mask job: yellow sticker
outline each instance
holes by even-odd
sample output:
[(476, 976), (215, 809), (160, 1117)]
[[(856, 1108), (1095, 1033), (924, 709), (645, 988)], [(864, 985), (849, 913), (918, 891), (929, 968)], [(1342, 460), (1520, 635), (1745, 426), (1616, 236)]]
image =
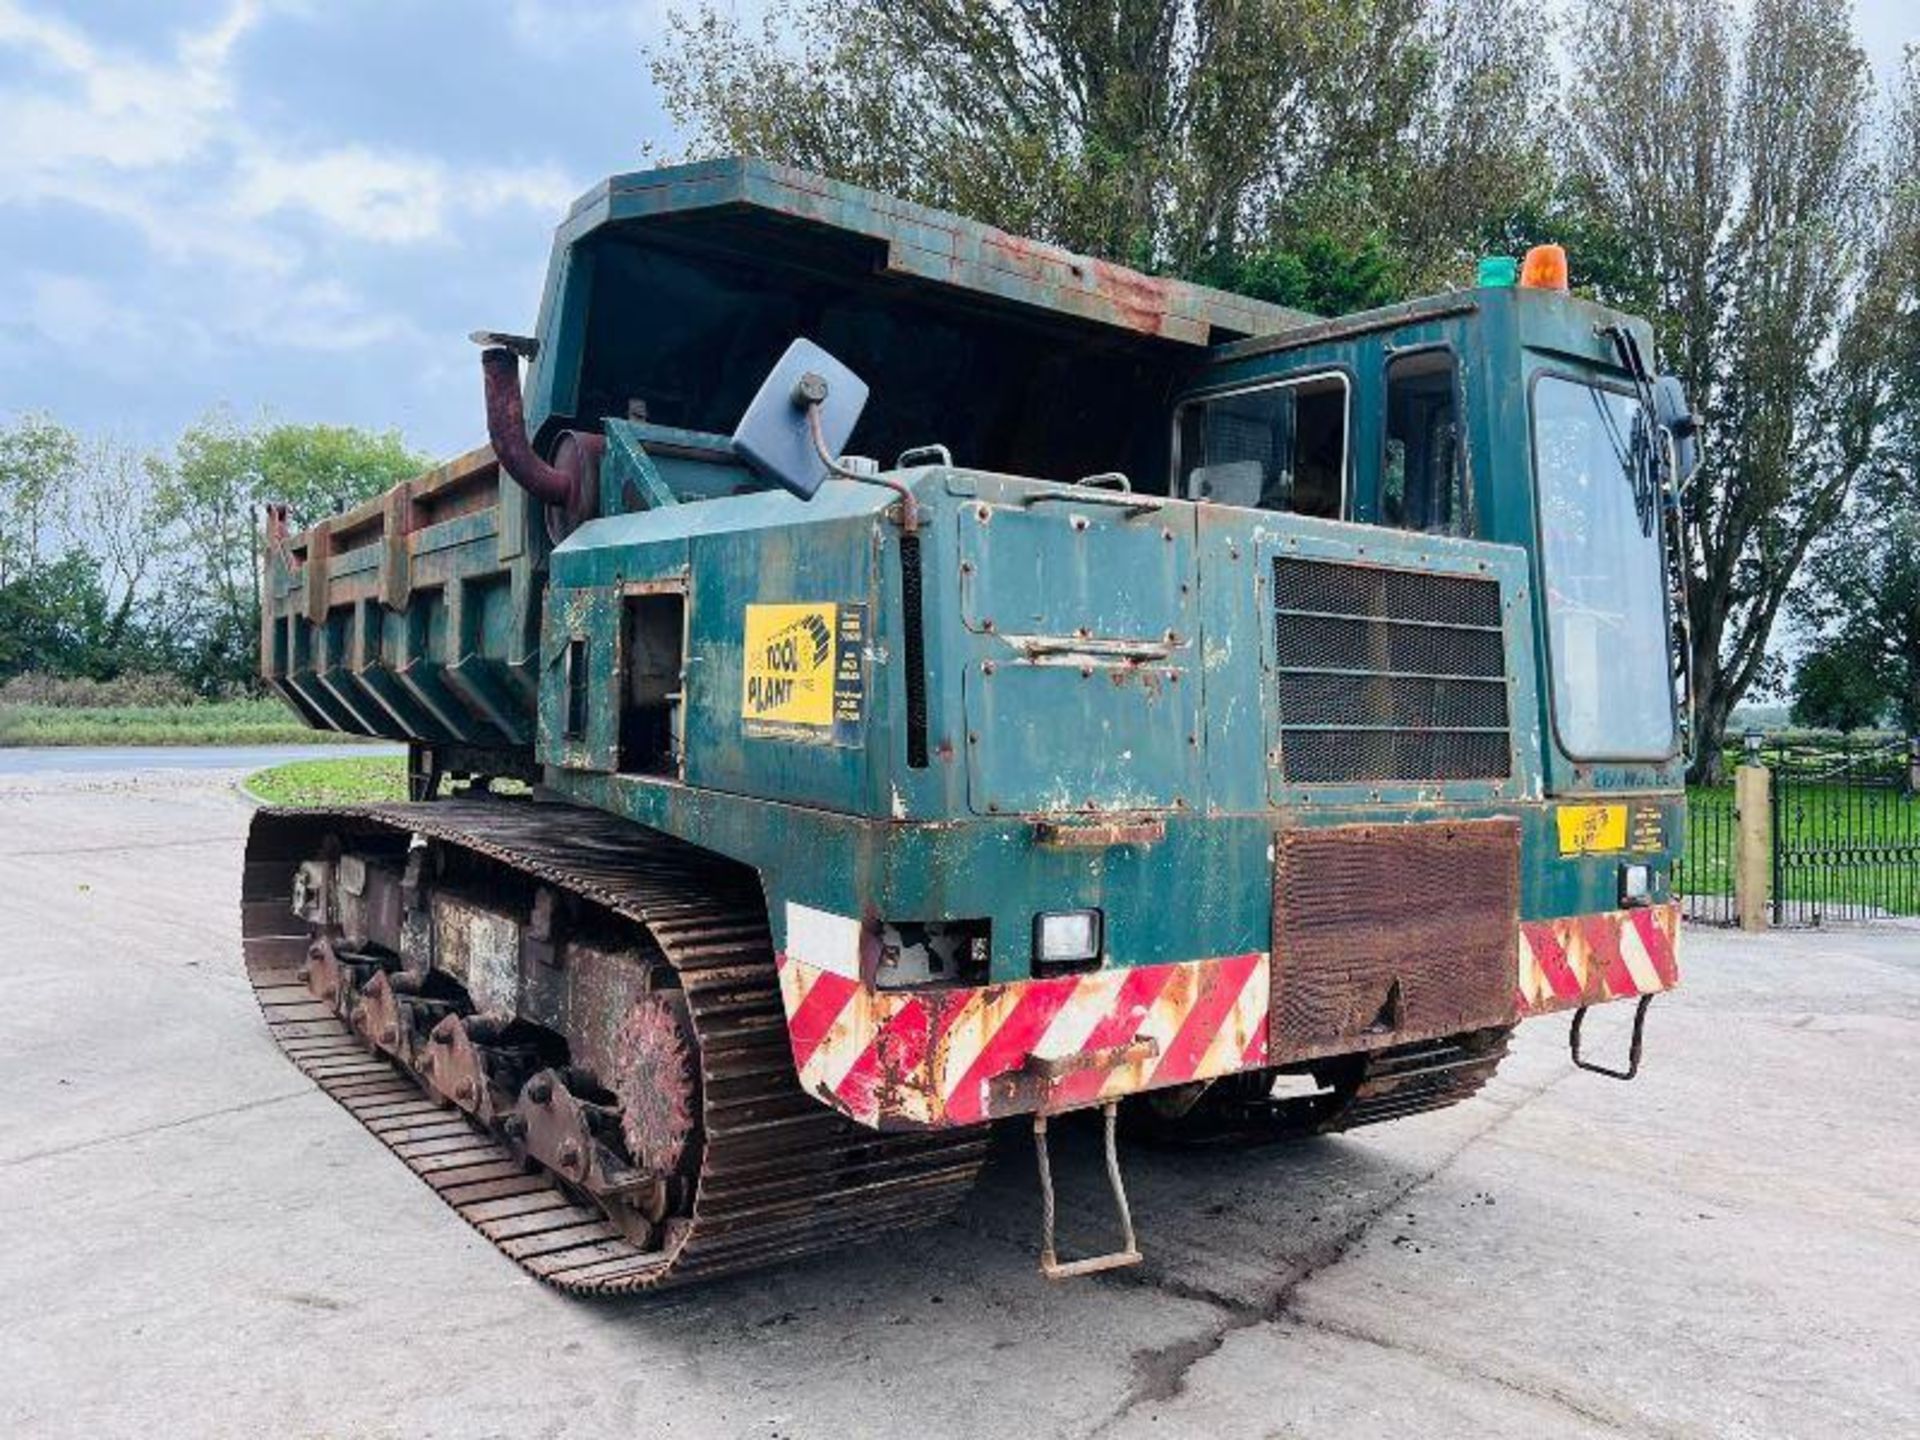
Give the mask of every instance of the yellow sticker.
[(743, 628), (743, 692), (741, 714), (749, 731), (857, 745), (864, 706), (866, 606), (862, 604), (748, 604)]
[(1627, 842), (1627, 807), (1623, 805), (1561, 805), (1556, 810), (1560, 854), (1568, 855), (1610, 853), (1625, 850)]

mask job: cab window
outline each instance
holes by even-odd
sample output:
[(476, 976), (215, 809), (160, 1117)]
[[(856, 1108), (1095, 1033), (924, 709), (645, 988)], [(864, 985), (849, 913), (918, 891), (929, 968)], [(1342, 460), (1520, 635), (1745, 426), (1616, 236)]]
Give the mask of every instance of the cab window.
[(1189, 401), (1177, 410), (1178, 475), (1181, 494), (1189, 499), (1338, 519), (1343, 510), (1347, 447), (1348, 385), (1342, 373), (1325, 373)]
[(1377, 508), (1380, 524), (1430, 533), (1462, 535), (1469, 533), (1465, 471), (1461, 456), (1454, 356), (1446, 349), (1428, 349), (1392, 358), (1386, 368), (1386, 438)]

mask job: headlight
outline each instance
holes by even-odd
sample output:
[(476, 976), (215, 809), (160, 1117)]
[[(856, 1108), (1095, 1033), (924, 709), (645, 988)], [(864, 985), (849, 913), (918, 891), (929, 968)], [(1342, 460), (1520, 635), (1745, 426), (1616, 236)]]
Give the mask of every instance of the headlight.
[(1096, 908), (1054, 912), (1043, 912), (1035, 916), (1033, 953), (1036, 967), (1055, 967), (1099, 963), (1102, 947), (1102, 915)]
[(1636, 906), (1648, 904), (1652, 897), (1653, 876), (1651, 867), (1646, 864), (1632, 863), (1621, 866), (1619, 891), (1621, 906)]

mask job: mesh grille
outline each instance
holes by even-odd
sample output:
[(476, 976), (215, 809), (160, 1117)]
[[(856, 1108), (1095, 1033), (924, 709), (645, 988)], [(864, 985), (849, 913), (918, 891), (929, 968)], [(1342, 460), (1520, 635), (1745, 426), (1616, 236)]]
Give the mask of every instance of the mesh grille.
[(1498, 628), (1501, 620), (1497, 582), (1487, 578), (1447, 575), (1281, 557), (1274, 561), (1276, 607), (1312, 613), (1387, 617), (1398, 621)]
[(1272, 1057), (1279, 1061), (1400, 1043), (1512, 1021), (1517, 932), (1519, 829), (1512, 819), (1469, 822), (1350, 826), (1288, 831), (1279, 836), (1274, 882)]
[(1505, 778), (1510, 772), (1509, 717), (1498, 580), (1282, 557), (1273, 563), (1281, 775), (1296, 784)]

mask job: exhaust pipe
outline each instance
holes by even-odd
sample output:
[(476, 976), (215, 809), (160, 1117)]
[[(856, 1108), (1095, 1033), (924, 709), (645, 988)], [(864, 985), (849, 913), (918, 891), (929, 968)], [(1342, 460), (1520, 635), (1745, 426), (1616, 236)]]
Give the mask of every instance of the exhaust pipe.
[[(526, 432), (519, 368), (522, 355), (530, 359), (537, 349), (537, 341), (485, 331), (474, 333), (470, 338), (483, 349), (481, 354), (488, 438), (501, 468), (525, 491), (548, 506), (572, 515), (580, 502), (580, 475), (574, 467), (563, 469), (542, 459), (532, 448)], [(565, 445), (561, 452), (572, 458), (579, 448)]]

